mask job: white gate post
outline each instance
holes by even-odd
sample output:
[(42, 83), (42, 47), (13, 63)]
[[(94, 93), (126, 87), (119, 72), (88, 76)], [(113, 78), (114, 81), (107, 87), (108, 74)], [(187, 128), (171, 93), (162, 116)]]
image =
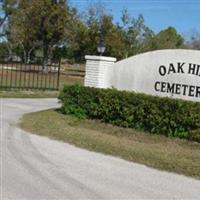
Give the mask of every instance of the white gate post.
[(109, 80), (108, 82), (109, 76), (109, 68), (116, 62), (116, 58), (111, 57), (99, 56), (95, 56), (87, 55), (85, 56), (86, 62), (86, 71), (84, 85), (89, 87), (104, 88), (108, 88), (109, 86)]

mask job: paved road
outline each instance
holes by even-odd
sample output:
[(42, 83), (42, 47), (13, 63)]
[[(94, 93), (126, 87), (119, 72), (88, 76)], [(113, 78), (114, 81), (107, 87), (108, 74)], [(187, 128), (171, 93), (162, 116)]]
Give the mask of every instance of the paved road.
[(7, 99), (0, 99), (1, 111), (1, 136), (0, 141), (1, 147), (0, 151), (1, 165), (1, 200), (7, 199), (24, 200), (32, 199), (37, 200), (80, 199), (160, 199), (200, 199), (200, 181), (171, 173), (163, 172), (140, 165), (132, 163), (116, 158), (86, 151), (73, 146), (35, 135), (32, 135), (23, 131), (16, 127), (16, 124), (22, 115), (25, 113), (58, 106), (56, 100), (46, 99), (47, 100)]

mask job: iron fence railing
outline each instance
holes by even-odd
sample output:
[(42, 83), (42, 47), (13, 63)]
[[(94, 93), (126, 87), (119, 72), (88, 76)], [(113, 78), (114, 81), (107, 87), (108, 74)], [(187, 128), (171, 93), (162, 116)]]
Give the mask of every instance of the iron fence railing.
[(44, 67), (43, 62), (43, 58), (36, 57), (29, 60), (31, 61), (27, 62), (24, 62), (18, 59), (13, 59), (13, 57), (3, 56), (4, 57), (0, 57), (0, 90), (19, 89), (28, 89), (32, 90), (36, 89), (49, 90), (58, 90), (59, 86), (60, 68), (60, 60), (58, 59), (49, 59), (47, 64)]

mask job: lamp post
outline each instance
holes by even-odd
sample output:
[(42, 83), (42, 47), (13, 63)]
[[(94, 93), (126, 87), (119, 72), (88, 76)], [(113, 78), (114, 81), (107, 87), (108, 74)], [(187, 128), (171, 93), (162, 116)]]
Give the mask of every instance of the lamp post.
[(102, 56), (106, 49), (106, 47), (103, 41), (103, 39), (101, 39), (97, 46), (97, 50), (100, 55), (101, 56)]
[(102, 15), (100, 18), (99, 24), (99, 28), (98, 33), (100, 37), (100, 40), (97, 46), (97, 51), (100, 55), (101, 56), (102, 56), (106, 49), (106, 48), (103, 38), (103, 26)]

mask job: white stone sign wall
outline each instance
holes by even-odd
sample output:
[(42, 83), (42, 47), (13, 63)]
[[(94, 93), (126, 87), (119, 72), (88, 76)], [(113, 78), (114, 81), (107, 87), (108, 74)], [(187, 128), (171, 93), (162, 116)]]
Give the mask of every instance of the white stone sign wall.
[(165, 96), (200, 102), (200, 51), (192, 50), (161, 50), (157, 51), (149, 52), (137, 55), (121, 61), (117, 62), (106, 69), (105, 76), (106, 81), (103, 87), (108, 88), (113, 87), (120, 90), (125, 90), (132, 91), (154, 95), (161, 96)]

